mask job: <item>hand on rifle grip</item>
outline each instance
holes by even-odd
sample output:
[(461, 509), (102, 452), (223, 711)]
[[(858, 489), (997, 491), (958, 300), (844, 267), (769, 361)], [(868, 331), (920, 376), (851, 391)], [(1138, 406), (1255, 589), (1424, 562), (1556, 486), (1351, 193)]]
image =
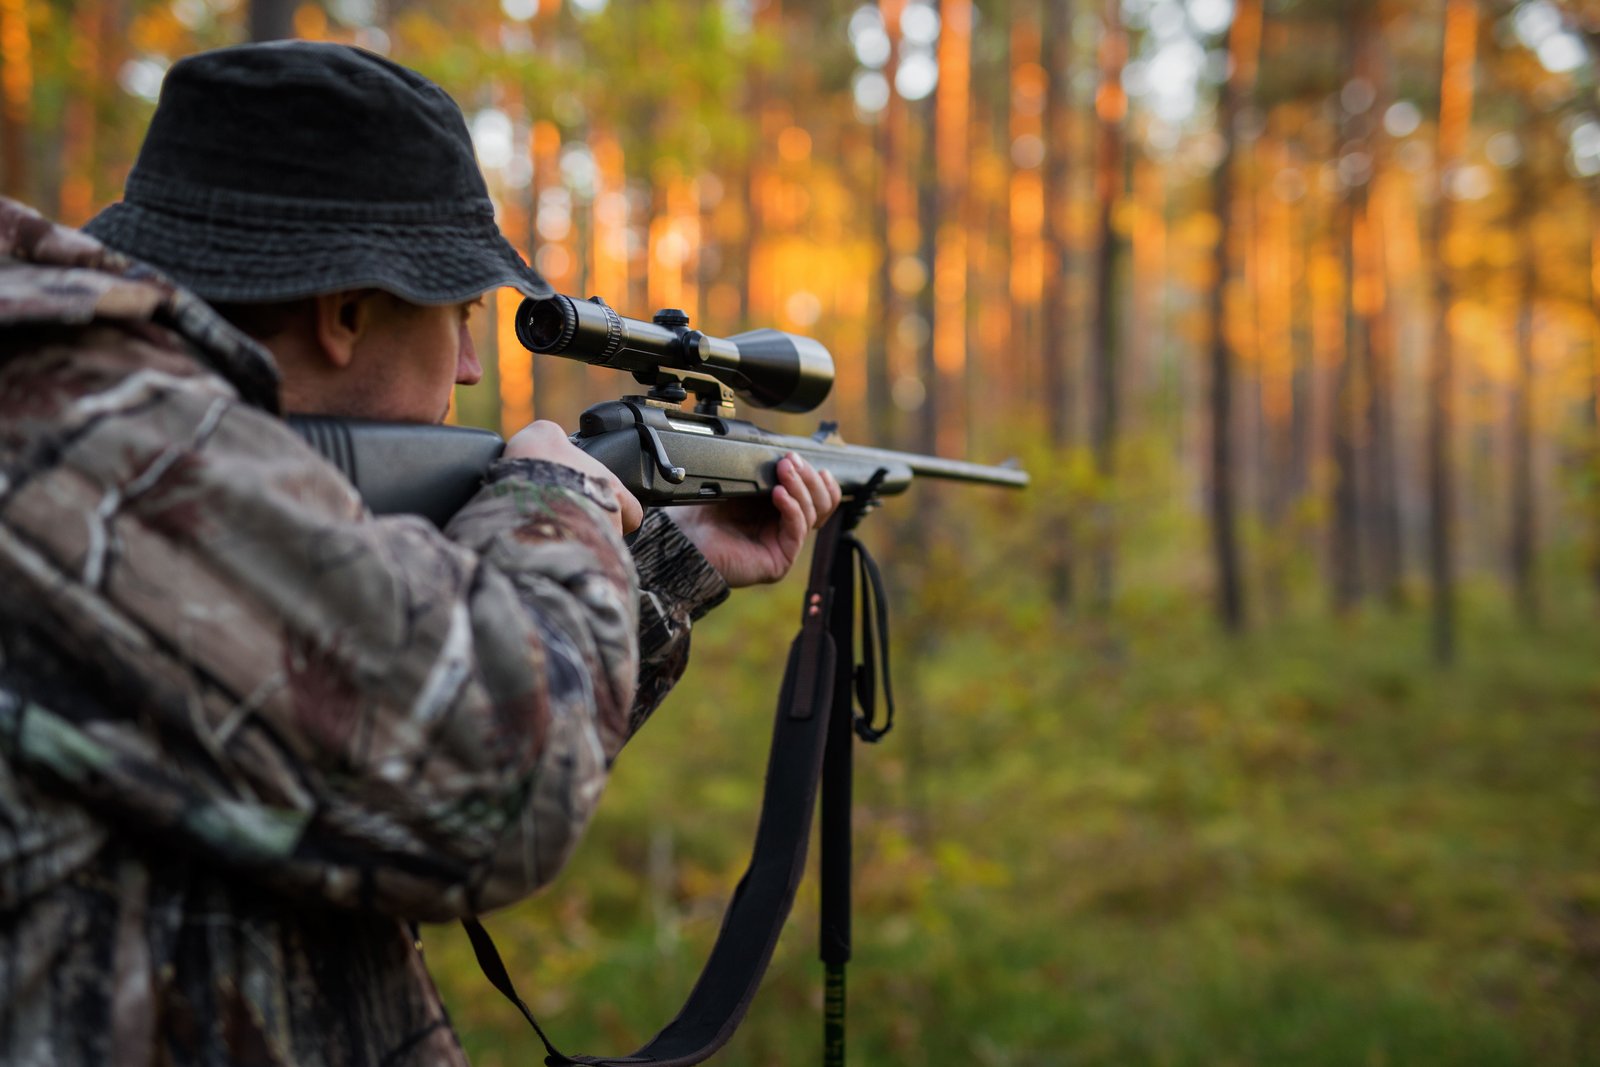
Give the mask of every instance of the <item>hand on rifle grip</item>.
[(843, 495), (832, 473), (818, 470), (796, 453), (791, 453), (778, 462), (778, 482), (769, 499), (735, 499), (709, 505), (668, 509), (668, 513), (732, 588), (775, 582), (784, 577), (798, 558), (808, 533), (824, 524), (837, 507)]
[(507, 440), (502, 458), (524, 458), (542, 460), (573, 468), (610, 488), (619, 506), (618, 511), (611, 513), (620, 533), (627, 534), (637, 529), (643, 521), (643, 506), (622, 484), (609, 469), (574, 445), (560, 425), (548, 420), (539, 420), (530, 424)]

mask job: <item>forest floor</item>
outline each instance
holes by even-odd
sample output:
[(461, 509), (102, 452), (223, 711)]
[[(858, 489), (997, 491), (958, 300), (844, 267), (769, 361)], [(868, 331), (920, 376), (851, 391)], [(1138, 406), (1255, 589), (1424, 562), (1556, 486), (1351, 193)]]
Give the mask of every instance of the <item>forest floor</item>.
[[(860, 1065), (1169, 1065), (1600, 1064), (1600, 619), (1575, 572), (1536, 629), (1514, 621), (1496, 589), (1467, 590), (1459, 664), (1445, 672), (1429, 664), (1423, 611), (1373, 608), (1337, 621), (1313, 607), (1229, 641), (1216, 631), (1204, 602), (1157, 565), (1131, 572), (1113, 623), (1059, 620), (1025, 586), (982, 578), (1010, 549), (995, 543), (971, 582), (928, 583), (941, 562), (927, 558), (917, 600), (897, 599), (899, 728), (857, 757), (855, 957), (850, 969), (850, 1062)], [(593, 829), (554, 886), (488, 923), (524, 993), (562, 1049), (624, 1055), (656, 1031), (686, 995), (748, 855), (775, 686), (800, 591), (791, 583), (736, 598), (697, 629), (690, 674), (621, 758)], [(796, 1065), (820, 1060), (821, 1000), (814, 877), (808, 877), (765, 984), (720, 1063)], [(537, 1040), (480, 975), (459, 930), (426, 930), (429, 962), (478, 1067), (539, 1061)]]

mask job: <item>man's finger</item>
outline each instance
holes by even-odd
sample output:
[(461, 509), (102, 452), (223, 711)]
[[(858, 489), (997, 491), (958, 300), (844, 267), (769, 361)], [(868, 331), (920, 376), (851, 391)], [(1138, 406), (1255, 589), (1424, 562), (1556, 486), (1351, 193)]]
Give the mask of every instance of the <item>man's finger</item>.
[(809, 525), (802, 505), (793, 492), (781, 485), (774, 488), (772, 495), (772, 502), (779, 515), (777, 535), (778, 547), (784, 558), (786, 570), (797, 559), (803, 544)]
[(784, 473), (784, 480), (789, 491), (797, 500), (804, 514), (805, 525), (808, 529), (815, 526), (817, 517), (817, 506), (812, 496), (811, 487), (806, 477), (806, 473), (816, 474), (799, 454), (791, 453), (786, 458), (788, 467)]
[(617, 481), (616, 486), (617, 497), (621, 507), (622, 531), (624, 535), (630, 534), (637, 530), (642, 525), (643, 517), (643, 509), (638, 499), (624, 488)]
[(829, 487), (829, 475), (806, 462), (801, 472), (807, 487), (812, 505), (811, 524), (813, 528), (819, 528), (831, 514), (834, 506), (832, 493)]
[(829, 503), (827, 511), (829, 516), (837, 509), (842, 501), (842, 490), (831, 471), (823, 471), (829, 493)]

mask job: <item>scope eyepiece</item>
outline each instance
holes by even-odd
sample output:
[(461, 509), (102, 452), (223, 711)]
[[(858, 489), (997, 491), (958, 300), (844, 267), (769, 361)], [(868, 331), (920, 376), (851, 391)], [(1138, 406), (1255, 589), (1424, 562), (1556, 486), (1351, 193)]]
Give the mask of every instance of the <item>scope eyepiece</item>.
[(711, 376), (724, 383), (744, 400), (758, 407), (794, 412), (811, 411), (828, 396), (834, 377), (834, 363), (826, 347), (814, 339), (765, 328), (722, 339), (691, 329), (683, 312), (666, 308), (652, 322), (623, 317), (597, 297), (584, 302), (559, 294), (545, 298), (524, 300), (516, 313), (515, 328), (519, 341), (531, 352), (561, 356), (632, 373), (643, 382), (660, 373), (684, 372)]

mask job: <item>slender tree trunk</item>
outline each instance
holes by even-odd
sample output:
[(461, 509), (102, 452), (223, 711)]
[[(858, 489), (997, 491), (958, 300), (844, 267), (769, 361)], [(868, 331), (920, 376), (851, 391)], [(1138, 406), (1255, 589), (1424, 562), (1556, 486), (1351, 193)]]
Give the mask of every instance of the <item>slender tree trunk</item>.
[(1386, 257), (1385, 207), (1389, 190), (1383, 185), (1387, 155), (1378, 122), (1393, 96), (1380, 7), (1374, 3), (1363, 18), (1358, 43), (1358, 71), (1372, 86), (1372, 103), (1363, 119), (1363, 148), (1371, 160), (1371, 174), (1363, 199), (1360, 259), (1363, 283), (1362, 315), (1365, 321), (1364, 375), (1366, 380), (1365, 449), (1367, 543), (1373, 589), (1391, 606), (1399, 606), (1403, 599), (1403, 555), (1399, 513), (1399, 495), (1394, 404), (1393, 325)]
[(0, 195), (31, 201), (30, 136), (34, 76), (28, 0), (0, 0)]
[(1590, 563), (1592, 583), (1600, 606), (1600, 187), (1592, 183), (1589, 188), (1590, 196), (1591, 263), (1590, 292), (1592, 314), (1590, 356), (1590, 394), (1587, 406), (1589, 430), (1588, 482), (1590, 489)]
[[(758, 235), (765, 221), (760, 217), (763, 203), (765, 173), (758, 162), (759, 152), (752, 152), (747, 155), (744, 171), (746, 215), (737, 257), (743, 275), (740, 287), (740, 320), (746, 327), (750, 326), (758, 310), (755, 288), (757, 275)], [(758, 145), (765, 143), (768, 104), (771, 94), (761, 64), (752, 64), (747, 75), (747, 114), (752, 116)], [(773, 0), (755, 9), (755, 23), (759, 32), (781, 40), (784, 28), (781, 0)]]
[[(1255, 195), (1260, 225), (1253, 235), (1266, 266), (1260, 275), (1255, 302), (1259, 337), (1262, 420), (1261, 470), (1263, 522), (1268, 535), (1261, 576), (1263, 602), (1270, 619), (1282, 619), (1288, 612), (1287, 568), (1292, 542), (1289, 517), (1293, 491), (1293, 455), (1294, 385), (1298, 347), (1295, 334), (1298, 303), (1293, 247), (1297, 231), (1294, 206), (1274, 192), (1267, 183), (1260, 183)], [(1281, 135), (1269, 132), (1256, 146), (1269, 174), (1289, 174), (1290, 154)]]
[(1298, 280), (1293, 293), (1293, 364), (1290, 387), (1292, 412), (1289, 433), (1289, 468), (1287, 480), (1288, 503), (1297, 504), (1307, 493), (1311, 485), (1313, 411), (1315, 402), (1316, 370), (1316, 326), (1314, 319), (1317, 309), (1311, 286), (1312, 268), (1316, 253), (1319, 215), (1309, 190), (1301, 199), (1294, 244), (1300, 259), (1289, 274)]
[(1233, 355), (1228, 334), (1226, 294), (1230, 277), (1229, 234), (1233, 203), (1233, 172), (1238, 114), (1253, 84), (1261, 32), (1262, 12), (1260, 0), (1239, 0), (1228, 36), (1231, 71), (1221, 90), (1217, 121), (1224, 148), (1215, 175), (1215, 214), (1219, 224), (1212, 292), (1210, 296), (1210, 407), (1211, 437), (1210, 464), (1210, 514), (1217, 579), (1218, 613), (1225, 628), (1232, 633), (1242, 631), (1245, 621), (1244, 595), (1236, 527), (1237, 512), (1233, 414)]
[(1346, 348), (1341, 357), (1335, 380), (1332, 416), (1331, 456), (1334, 466), (1331, 503), (1332, 526), (1329, 550), (1331, 597), (1334, 610), (1346, 613), (1356, 605), (1363, 593), (1359, 513), (1359, 488), (1357, 480), (1358, 453), (1355, 432), (1358, 405), (1356, 376), (1357, 360), (1352, 348), (1359, 344), (1362, 333), (1353, 314), (1347, 317)]
[(1329, 550), (1331, 601), (1336, 612), (1349, 612), (1365, 593), (1362, 548), (1362, 493), (1358, 437), (1363, 383), (1359, 371), (1369, 362), (1371, 297), (1363, 258), (1371, 163), (1363, 168), (1359, 161), (1368, 159), (1371, 100), (1359, 111), (1354, 108), (1370, 90), (1365, 63), (1372, 0), (1360, 0), (1355, 11), (1346, 11), (1343, 25), (1345, 68), (1350, 76), (1341, 95), (1345, 109), (1341, 132), (1341, 175), (1346, 186), (1340, 209), (1341, 252), (1344, 280), (1345, 342), (1337, 370), (1331, 427), (1331, 453), (1334, 464), (1331, 507), (1333, 521)]
[(294, 25), (295, 0), (250, 0), (248, 12), (248, 36), (250, 41), (259, 42), (292, 38), (296, 36)]
[(1118, 417), (1118, 286), (1119, 239), (1115, 225), (1115, 212), (1122, 199), (1125, 182), (1125, 120), (1128, 103), (1121, 82), (1128, 49), (1126, 32), (1121, 23), (1121, 0), (1104, 0), (1100, 49), (1100, 76), (1095, 105), (1098, 128), (1096, 171), (1097, 230), (1091, 360), (1094, 388), (1090, 410), (1090, 430), (1098, 487), (1094, 536), (1096, 611), (1108, 613), (1114, 593), (1115, 542), (1113, 504)]
[(1454, 662), (1456, 646), (1456, 621), (1454, 501), (1454, 355), (1449, 319), (1455, 297), (1453, 279), (1444, 255), (1452, 223), (1451, 180), (1463, 157), (1472, 104), (1472, 74), (1476, 47), (1477, 13), (1475, 0), (1447, 0), (1442, 60), (1437, 161), (1439, 192), (1436, 201), (1431, 262), (1435, 264), (1435, 327), (1429, 367), (1429, 417), (1427, 435), (1429, 518), (1429, 568), (1432, 599), (1432, 645), (1435, 658), (1441, 665)]
[(1134, 221), (1128, 251), (1128, 325), (1123, 349), (1122, 398), (1122, 433), (1140, 435), (1146, 429), (1160, 400), (1158, 358), (1166, 343), (1167, 201), (1165, 166), (1142, 153), (1131, 153), (1129, 167), (1130, 199)]
[(1394, 400), (1393, 325), (1388, 311), (1385, 270), (1382, 260), (1382, 243), (1380, 215), (1369, 202), (1367, 227), (1370, 264), (1380, 304), (1372, 312), (1367, 330), (1367, 445), (1370, 529), (1369, 541), (1375, 588), (1388, 604), (1398, 607), (1403, 601), (1403, 549), (1401, 533)]
[(972, 0), (940, 0), (941, 28), (938, 49), (939, 80), (933, 104), (935, 130), (932, 157), (936, 162), (937, 214), (933, 222), (934, 256), (929, 261), (932, 271), (932, 331), (933, 371), (943, 405), (937, 413), (935, 450), (946, 455), (966, 453), (971, 405), (966, 391), (968, 275), (967, 215), (971, 148), (971, 34), (974, 15)]
[[(529, 193), (530, 199), (528, 246), (536, 266), (541, 252), (548, 245), (557, 256), (562, 250), (558, 241), (546, 241), (539, 233), (539, 217), (546, 191), (559, 188), (558, 170), (561, 135), (555, 123), (547, 120), (535, 124), (530, 134), (529, 151), (533, 162)], [(580, 370), (567, 359), (531, 359), (535, 415), (547, 419), (571, 419), (580, 408), (578, 404), (579, 392), (573, 372)], [(571, 290), (570, 277), (550, 280), (560, 290)], [(625, 286), (618, 299), (632, 302), (631, 294)]]
[[(1044, 404), (1050, 442), (1055, 456), (1064, 463), (1074, 435), (1074, 415), (1077, 402), (1075, 377), (1071, 363), (1073, 327), (1070, 317), (1071, 244), (1068, 219), (1071, 197), (1071, 60), (1073, 0), (1047, 0), (1044, 22), (1044, 66), (1048, 80), (1044, 122), (1046, 152), (1044, 233), (1049, 249), (1046, 262), (1052, 264), (1044, 283)], [(1050, 554), (1050, 580), (1053, 601), (1062, 609), (1070, 609), (1074, 598), (1074, 530), (1068, 521), (1055, 532), (1056, 544)]]
[(1519, 268), (1519, 304), (1516, 343), (1516, 374), (1510, 394), (1510, 528), (1509, 561), (1517, 609), (1525, 624), (1536, 625), (1540, 608), (1536, 575), (1537, 524), (1532, 446), (1534, 369), (1533, 351), (1537, 287), (1537, 262), (1540, 255), (1532, 231), (1536, 194), (1530, 164), (1526, 160), (1515, 170), (1517, 222), (1514, 228), (1523, 238)]
[(1043, 63), (1048, 81), (1044, 118), (1045, 146), (1045, 199), (1044, 234), (1054, 267), (1045, 278), (1044, 302), (1045, 306), (1044, 371), (1046, 418), (1052, 445), (1061, 450), (1071, 443), (1076, 385), (1070, 364), (1072, 325), (1069, 318), (1071, 246), (1069, 232), (1069, 212), (1071, 196), (1071, 89), (1070, 70), (1073, 0), (1046, 0)]
[[(932, 150), (935, 116), (933, 98), (915, 103), (917, 135), (912, 155), (916, 176), (916, 199), (921, 241), (919, 257), (924, 265), (936, 263), (939, 214), (941, 203), (937, 161)], [(935, 352), (932, 328), (924, 330), (916, 352), (916, 370), (924, 388), (922, 403), (916, 411), (916, 431), (913, 449), (926, 454), (937, 453), (942, 405), (948, 402), (943, 398)], [(916, 309), (923, 323), (931, 325), (935, 320), (935, 292), (931, 269), (916, 296)], [(933, 494), (921, 494), (918, 501), (918, 518), (931, 517)]]
[[(1043, 351), (1041, 297), (1042, 228), (1045, 208), (1042, 202), (1040, 176), (1035, 169), (1018, 165), (1016, 155), (1008, 150), (1008, 225), (1009, 297), (1011, 349), (1024, 372), (1020, 377), (1025, 391), (1037, 403), (1044, 386), (1044, 370), (1033, 356)], [(1024, 137), (1041, 133), (1040, 115), (1035, 108), (1034, 94), (1038, 87), (1026, 74), (1037, 66), (1042, 54), (1041, 30), (1035, 18), (1036, 4), (1019, 9), (1009, 31), (1009, 75), (1008, 146), (1018, 144)]]
[(1588, 407), (1590, 438), (1591, 535), (1591, 577), (1600, 604), (1600, 342), (1591, 345), (1590, 392)]
[(60, 129), (61, 143), (61, 172), (57, 218), (68, 226), (82, 226), (93, 213), (94, 197), (96, 117), (100, 101), (100, 82), (107, 65), (101, 57), (101, 43), (104, 39), (100, 2), (80, 2), (73, 14), (71, 62), (76, 83), (64, 105)]
[[(892, 88), (878, 124), (879, 199), (877, 219), (879, 242), (877, 325), (869, 347), (867, 374), (869, 425), (873, 440), (889, 443), (896, 440), (896, 407), (893, 400), (894, 366), (891, 349), (896, 345), (896, 327), (903, 313), (902, 302), (894, 283), (894, 265), (905, 250), (899, 224), (915, 215), (910, 203), (914, 194), (907, 179), (905, 101)], [(887, 0), (880, 6), (892, 48), (883, 72), (891, 87), (895, 79), (899, 54), (899, 0)]]

